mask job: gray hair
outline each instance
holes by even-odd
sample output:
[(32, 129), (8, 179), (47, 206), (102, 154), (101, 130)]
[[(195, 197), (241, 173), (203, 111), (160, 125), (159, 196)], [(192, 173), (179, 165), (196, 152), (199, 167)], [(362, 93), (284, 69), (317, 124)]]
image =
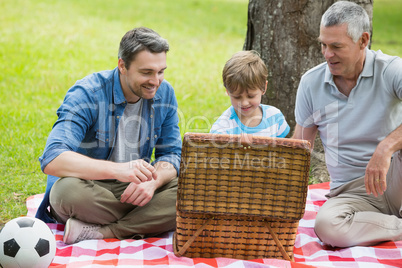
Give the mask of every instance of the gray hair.
[(327, 11), (323, 15), (321, 21), (321, 26), (326, 27), (334, 26), (339, 25), (346, 23), (348, 26), (347, 33), (352, 39), (356, 43), (364, 32), (370, 32), (370, 24), (369, 17), (367, 13), (364, 8), (355, 3), (346, 1), (339, 1), (330, 6)]
[(166, 39), (163, 38), (157, 33), (151, 29), (144, 27), (138, 27), (140, 28), (135, 28), (129, 31), (122, 37), (119, 48), (118, 58), (123, 60), (127, 69), (129, 69), (130, 63), (134, 60), (136, 55), (140, 52), (146, 50), (153, 53), (160, 53), (169, 51), (169, 45)]

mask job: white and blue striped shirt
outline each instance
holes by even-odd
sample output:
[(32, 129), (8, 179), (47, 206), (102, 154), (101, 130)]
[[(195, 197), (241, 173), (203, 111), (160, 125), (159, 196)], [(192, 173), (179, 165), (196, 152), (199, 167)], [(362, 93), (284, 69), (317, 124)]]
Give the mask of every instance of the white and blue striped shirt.
[(213, 125), (209, 133), (222, 134), (252, 134), (256, 136), (279, 137), (283, 138), (289, 133), (290, 129), (286, 121), (284, 116), (281, 111), (277, 108), (269, 105), (260, 104), (263, 114), (262, 119), (259, 125), (255, 127), (250, 127), (246, 126), (241, 122), (236, 113), (233, 106), (229, 107), (218, 119)]

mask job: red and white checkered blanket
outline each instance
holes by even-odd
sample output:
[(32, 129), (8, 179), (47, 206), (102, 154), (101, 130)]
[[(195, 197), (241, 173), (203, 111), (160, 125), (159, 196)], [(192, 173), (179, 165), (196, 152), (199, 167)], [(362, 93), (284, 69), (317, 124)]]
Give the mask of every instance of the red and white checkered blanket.
[[(157, 238), (150, 238), (142, 240), (122, 240), (112, 239), (83, 241), (73, 245), (65, 245), (62, 240), (65, 225), (57, 224), (48, 224), (56, 236), (57, 246), (56, 255), (50, 267), (148, 267), (152, 266), (163, 267), (179, 267), (183, 268), (192, 267), (223, 267), (227, 268), (248, 267), (356, 267), (370, 268), (387, 267), (402, 267), (402, 241), (382, 243), (372, 247), (355, 247), (343, 249), (335, 248), (330, 248), (322, 244), (316, 236), (313, 229), (316, 214), (320, 207), (326, 200), (325, 195), (330, 187), (328, 183), (309, 185), (305, 216), (300, 221), (294, 251), (295, 262), (290, 262), (283, 260), (270, 259), (240, 260), (224, 258), (214, 258), (216, 259), (176, 257), (173, 252), (172, 241), (173, 231)], [(44, 194), (38, 194), (27, 199), (28, 216), (33, 216)]]

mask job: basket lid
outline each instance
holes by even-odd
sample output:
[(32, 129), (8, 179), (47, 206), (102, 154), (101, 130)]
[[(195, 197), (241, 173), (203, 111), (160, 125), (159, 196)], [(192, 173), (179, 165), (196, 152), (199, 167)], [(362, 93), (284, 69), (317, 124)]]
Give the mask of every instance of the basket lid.
[(310, 145), (308, 141), (291, 139), (262, 137), (247, 135), (237, 135), (194, 133), (185, 133), (183, 141), (181, 163), (179, 177), (177, 209), (182, 212), (209, 214), (221, 214), (253, 216), (291, 220), (299, 220), (303, 216), (307, 193), (310, 159)]

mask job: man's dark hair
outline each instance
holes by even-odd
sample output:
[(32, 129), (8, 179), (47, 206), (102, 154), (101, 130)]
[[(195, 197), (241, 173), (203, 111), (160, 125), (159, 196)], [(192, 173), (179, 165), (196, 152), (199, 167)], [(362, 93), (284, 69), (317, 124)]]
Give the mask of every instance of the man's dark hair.
[(118, 58), (123, 60), (125, 64), (126, 69), (129, 69), (131, 63), (139, 52), (146, 50), (153, 53), (160, 53), (169, 51), (169, 45), (166, 39), (163, 38), (157, 33), (151, 29), (144, 27), (138, 27), (140, 28), (135, 28), (126, 33), (121, 40), (118, 54)]

